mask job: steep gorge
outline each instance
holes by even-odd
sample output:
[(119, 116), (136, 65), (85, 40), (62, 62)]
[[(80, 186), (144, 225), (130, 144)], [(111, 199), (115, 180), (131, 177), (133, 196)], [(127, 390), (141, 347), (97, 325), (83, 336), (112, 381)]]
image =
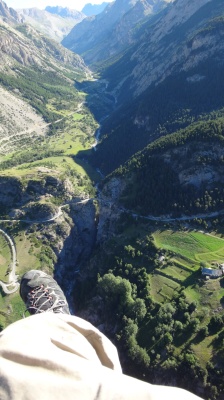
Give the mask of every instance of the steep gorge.
[[(220, 191), (223, 185), (223, 120), (222, 51), (223, 21), (207, 19), (208, 9), (202, 8), (204, 13), (195, 32), (191, 22), (199, 19), (198, 6), (211, 6), (207, 1), (195, 3), (179, 0), (173, 4), (187, 10), (185, 14), (176, 8), (163, 13), (168, 21), (164, 28), (166, 36), (162, 37), (161, 20), (153, 35), (159, 40), (155, 44), (158, 53), (153, 58), (162, 61), (154, 64), (157, 86), (150, 81), (147, 91), (141, 91), (148, 86), (149, 70), (143, 68), (147, 63), (146, 42), (133, 55), (136, 65), (127, 63), (130, 53), (107, 69), (104, 65), (101, 71), (107, 79), (98, 81), (91, 78), (81, 59), (62, 49), (43, 39), (38, 43), (52, 53), (51, 73), (58, 65), (56, 59), (61, 59), (59, 78), (66, 67), (64, 61), (69, 60), (69, 69), (65, 71), (65, 81), (52, 89), (52, 97), (45, 102), (46, 109), (55, 111), (54, 121), (63, 120), (50, 134), (34, 143), (31, 151), (15, 153), (13, 157), (3, 155), (0, 183), (0, 205), (4, 227), (15, 240), (19, 256), (18, 270), (20, 274), (29, 267), (40, 268), (54, 275), (68, 296), (71, 309), (93, 322), (116, 342), (126, 372), (151, 382), (180, 385), (209, 398), (216, 392), (223, 396), (223, 385), (217, 383), (216, 376), (222, 376), (223, 302), (224, 291), (222, 278), (212, 282), (201, 278), (200, 259), (214, 269), (223, 259), (223, 212), (224, 193)], [(11, 314), (6, 312), (10, 308), (6, 298), (0, 298), (8, 324), (11, 317), (20, 318), (17, 298), (12, 297)], [(13, 29), (14, 40), (23, 39), (24, 31), (34, 39), (40, 37), (30, 28), (20, 26), (18, 37)], [(94, 133), (100, 128), (93, 115), (102, 123), (102, 142), (94, 152)], [(175, 52), (174, 36), (181, 32), (181, 27), (188, 40)], [(105, 172), (113, 172), (101, 182), (92, 165), (93, 157), (96, 167), (103, 165)], [(76, 71), (81, 78), (76, 84), (82, 93), (77, 93), (73, 87), (73, 57), (77, 60)], [(15, 59), (8, 49), (8, 56), (11, 63), (22, 69), (24, 59)], [(176, 199), (177, 187), (181, 190), (186, 186), (188, 196)], [(45, 58), (38, 56), (36, 65), (49, 69)], [(200, 353), (205, 345), (211, 349), (201, 362)], [(162, 59), (163, 48), (168, 44), (166, 54), (172, 54), (172, 58)], [(133, 71), (133, 87), (125, 78)], [(203, 188), (203, 196), (197, 196), (197, 188)], [(88, 175), (98, 184), (94, 189)], [(102, 144), (110, 141), (106, 152)], [(219, 10), (223, 11), (222, 3), (218, 1)], [(47, 79), (53, 75), (37, 75)], [(143, 39), (152, 32), (150, 27)], [(90, 81), (83, 81), (86, 73)], [(116, 111), (102, 121), (109, 112)], [(134, 91), (139, 82), (139, 92)], [(199, 63), (200, 57), (204, 60), (204, 64)]]

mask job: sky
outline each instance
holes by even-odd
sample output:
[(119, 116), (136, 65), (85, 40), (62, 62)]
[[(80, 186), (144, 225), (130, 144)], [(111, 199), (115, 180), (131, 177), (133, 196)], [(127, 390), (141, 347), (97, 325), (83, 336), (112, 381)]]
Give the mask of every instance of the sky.
[(96, 4), (100, 4), (104, 2), (102, 1), (112, 1), (110, 0), (2, 0), (8, 5), (6, 6), (11, 7), (15, 9), (24, 8), (29, 8), (36, 7), (40, 9), (44, 9), (47, 6), (57, 6), (68, 7), (79, 11), (83, 8), (85, 4), (89, 3)]

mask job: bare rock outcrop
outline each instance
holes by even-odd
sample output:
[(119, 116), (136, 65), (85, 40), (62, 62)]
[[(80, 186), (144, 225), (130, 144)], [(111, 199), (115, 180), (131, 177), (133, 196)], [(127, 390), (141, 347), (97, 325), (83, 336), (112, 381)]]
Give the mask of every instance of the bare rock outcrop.
[(99, 199), (99, 219), (97, 231), (97, 243), (101, 242), (107, 239), (114, 234), (114, 229), (117, 222), (123, 210), (119, 206), (118, 202), (120, 196), (124, 189), (125, 189), (126, 185), (125, 181), (117, 177), (113, 177), (112, 179), (107, 182), (104, 186), (103, 190), (100, 194)]
[(7, 207), (11, 207), (21, 201), (23, 194), (23, 188), (22, 184), (20, 180), (16, 178), (0, 177), (0, 206)]
[(0, 1), (0, 17), (1, 17), (8, 23), (21, 23), (23, 22), (23, 18), (17, 13), (17, 11), (12, 8), (9, 8), (6, 3), (1, 0)]

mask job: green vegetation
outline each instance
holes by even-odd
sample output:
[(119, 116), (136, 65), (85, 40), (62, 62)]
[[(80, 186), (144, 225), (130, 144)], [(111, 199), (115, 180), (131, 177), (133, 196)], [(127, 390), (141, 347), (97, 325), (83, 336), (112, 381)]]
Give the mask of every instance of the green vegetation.
[(6, 282), (7, 280), (7, 275), (10, 270), (11, 256), (9, 244), (4, 235), (0, 232), (0, 280), (3, 280), (1, 281)]
[[(210, 236), (194, 230), (179, 229), (171, 227), (167, 229), (157, 223), (157, 228), (146, 222), (136, 222), (130, 218), (122, 216), (117, 225), (117, 235), (102, 245), (95, 253), (88, 264), (84, 266), (88, 279), (80, 281), (76, 288), (75, 300), (78, 308), (88, 307), (90, 313), (96, 313), (96, 308), (101, 310), (97, 313), (98, 323), (103, 323), (108, 335), (115, 330), (116, 342), (121, 354), (125, 353), (126, 359), (123, 366), (125, 372), (139, 377), (143, 374), (152, 381), (152, 374), (161, 374), (164, 380), (174, 378), (182, 385), (192, 391), (200, 381), (206, 387), (207, 399), (210, 395), (210, 385), (214, 385), (220, 394), (224, 389), (223, 384), (216, 385), (214, 378), (215, 374), (213, 363), (221, 358), (216, 351), (216, 343), (223, 332), (224, 313), (222, 308), (224, 292), (223, 279), (205, 280), (201, 273), (201, 261), (213, 268), (217, 268), (217, 263), (224, 261), (224, 240), (216, 236)], [(183, 373), (190, 377), (186, 384)], [(212, 381), (208, 376), (208, 371), (211, 371)]]
[(59, 179), (63, 180), (70, 176), (76, 194), (94, 192), (91, 180), (97, 181), (100, 177), (92, 167), (81, 161), (76, 162), (75, 159), (76, 154), (85, 149), (90, 149), (94, 139), (94, 134), (98, 126), (93, 116), (83, 104), (85, 97), (84, 93), (80, 94), (75, 88), (71, 81), (67, 79), (67, 73), (72, 74), (69, 68), (67, 69), (52, 71), (44, 71), (37, 67), (27, 68), (19, 66), (16, 69), (16, 76), (0, 73), (0, 83), (9, 90), (18, 91), (45, 119), (48, 123), (49, 130), (47, 136), (32, 137), (31, 141), (29, 137), (22, 136), (19, 142), (21, 149), (13, 152), (10, 154), (2, 155), (0, 159), (0, 167), (1, 175), (6, 176), (14, 176), (21, 177), (24, 181), (28, 178), (36, 179), (37, 175), (39, 180), (44, 178), (44, 175), (51, 173)]
[(219, 238), (210, 236), (206, 234), (201, 233), (192, 231), (191, 232), (185, 231), (176, 232), (170, 231), (158, 231), (153, 234), (155, 240), (156, 246), (175, 253), (180, 257), (185, 258), (198, 265), (199, 261), (219, 261), (224, 260), (224, 239)]
[[(213, 61), (208, 61), (203, 63), (198, 67), (191, 71), (191, 76), (198, 75), (206, 78), (194, 83), (189, 83), (188, 78), (188, 74), (183, 72), (175, 76), (171, 76), (155, 87), (151, 87), (133, 101), (129, 92), (129, 80), (126, 81), (127, 87), (127, 91), (123, 90), (123, 96), (129, 96), (125, 100), (124, 105), (112, 114), (103, 124), (101, 142), (98, 147), (98, 152), (92, 155), (92, 162), (106, 173), (111, 172), (125, 162), (136, 153), (157, 139), (164, 136), (168, 142), (171, 134), (177, 132), (181, 129), (188, 128), (194, 130), (194, 123), (199, 123), (197, 126), (197, 136), (204, 140), (204, 128), (200, 129), (200, 123), (207, 122), (217, 119), (218, 117), (223, 118), (223, 91), (222, 68)], [(122, 66), (126, 69), (127, 63)], [(182, 139), (179, 133), (180, 143)], [(113, 69), (113, 76), (116, 75)], [(209, 124), (206, 129), (209, 130)], [(127, 70), (125, 74), (127, 77)]]
[(31, 149), (19, 152), (15, 154), (13, 154), (6, 160), (1, 162), (0, 165), (0, 169), (2, 170), (9, 169), (16, 166), (27, 163), (32, 163), (36, 161), (37, 160), (42, 160), (53, 156), (57, 156), (64, 153), (62, 151), (58, 150), (55, 151), (50, 149), (43, 149), (43, 147), (37, 145), (35, 149)]
[(79, 97), (76, 91), (68, 83), (66, 84), (65, 78), (52, 71), (44, 72), (36, 67), (30, 68), (26, 68), (16, 67), (16, 76), (9, 75), (4, 73), (0, 73), (0, 84), (8, 90), (19, 90), (30, 104), (42, 115), (47, 122), (51, 122), (58, 119), (58, 114), (47, 109), (48, 102), (53, 98), (57, 98), (57, 102), (60, 103), (66, 96), (71, 102), (78, 101)]
[[(7, 150), (2, 150), (0, 157), (0, 184), (6, 185), (0, 206), (1, 219), (10, 219), (29, 220), (31, 223), (21, 222), (1, 222), (2, 227), (10, 236), (15, 243), (17, 254), (16, 274), (20, 277), (28, 269), (42, 269), (48, 273), (53, 274), (60, 248), (70, 233), (72, 222), (71, 218), (66, 213), (66, 207), (63, 208), (63, 218), (48, 223), (42, 222), (58, 213), (59, 207), (78, 196), (79, 197), (95, 195), (94, 183), (98, 181), (100, 177), (96, 170), (84, 160), (77, 158), (77, 154), (82, 151), (91, 151), (91, 147), (95, 140), (94, 135), (98, 125), (93, 115), (85, 105), (86, 93), (76, 90), (74, 79), (82, 80), (86, 73), (80, 69), (53, 61), (49, 60), (49, 67), (43, 69), (37, 66), (27, 67), (16, 64), (12, 74), (1, 71), (0, 76), (0, 85), (31, 105), (43, 118), (43, 127), (46, 127), (46, 134), (36, 132), (26, 132), (22, 135), (10, 131), (10, 138)], [(15, 320), (20, 319), (25, 308), (18, 293), (6, 295), (0, 287), (0, 327), (6, 326)], [(10, 248), (0, 234), (0, 279), (4, 282), (8, 283), (8, 276), (5, 276), (9, 269), (11, 261)], [(52, 54), (57, 46), (47, 39), (41, 38), (50, 49)], [(20, 26), (17, 30), (29, 37), (26, 26)], [(38, 43), (32, 38), (33, 42), (40, 47), (44, 44)], [(77, 57), (70, 54), (71, 60)], [(59, 48), (57, 55), (60, 57)], [(69, 205), (67, 210), (69, 214)]]
[[(183, 213), (189, 215), (202, 213), (206, 213), (223, 209), (224, 199), (224, 193), (222, 185), (218, 177), (211, 181), (210, 187), (201, 178), (201, 172), (205, 165), (212, 171), (218, 175), (223, 165), (223, 157), (221, 152), (217, 153), (218, 148), (223, 149), (223, 142), (224, 122), (223, 117), (214, 120), (194, 123), (188, 127), (177, 132), (158, 139), (148, 146), (141, 152), (136, 154), (126, 163), (114, 172), (112, 175), (126, 177), (127, 186), (122, 196), (122, 200), (127, 208), (136, 210), (141, 214), (149, 214), (160, 215), (166, 213), (172, 213), (175, 218)], [(186, 183), (181, 182), (180, 177), (185, 174), (186, 178)], [(188, 178), (193, 177), (192, 181)]]
[[(224, 137), (223, 67), (216, 59), (205, 62), (193, 70), (169, 77), (160, 84), (148, 89), (132, 103), (127, 79), (126, 88), (118, 99), (106, 92), (107, 82), (102, 79), (74, 84), (74, 79), (83, 77), (82, 73), (66, 67), (46, 70), (36, 67), (15, 66), (12, 75), (0, 72), (0, 84), (29, 103), (44, 119), (48, 134), (37, 137), (37, 132), (25, 135), (6, 154), (2, 152), (0, 159), (1, 179), (6, 186), (11, 178), (16, 194), (10, 204), (0, 203), (1, 215), (33, 221), (29, 223), (23, 222), (2, 223), (4, 229), (15, 241), (18, 261), (16, 271), (20, 277), (29, 267), (42, 269), (52, 275), (60, 257), (67, 257), (73, 269), (71, 241), (79, 232), (80, 226), (76, 223), (72, 232), (74, 214), (70, 213), (74, 197), (84, 195), (95, 196), (94, 184), (101, 179), (91, 163), (107, 173), (119, 168), (105, 179), (105, 183), (115, 176), (128, 183), (119, 201), (129, 210), (134, 210), (137, 215), (167, 215), (167, 223), (151, 222), (124, 212), (117, 222), (112, 222), (102, 241), (96, 245), (87, 261), (85, 251), (77, 258), (84, 272), (78, 276), (74, 295), (77, 311), (85, 308), (115, 341), (124, 360), (124, 372), (151, 381), (156, 375), (166, 382), (174, 381), (193, 391), (199, 385), (204, 386), (207, 398), (213, 399), (224, 394), (223, 373), (224, 323), (224, 277), (209, 281), (201, 277), (201, 266), (216, 268), (224, 261), (224, 241), (213, 232), (213, 237), (193, 229), (207, 230), (211, 227), (221, 232), (222, 217), (209, 221), (198, 218), (198, 214), (224, 211), (223, 167), (224, 163), (223, 151)], [(120, 64), (110, 58), (101, 68), (105, 77), (110, 79), (110, 85), (114, 86), (127, 76), (127, 68), (132, 68), (136, 62), (128, 51), (118, 55)], [(17, 293), (7, 296), (0, 290), (0, 329), (21, 317), (24, 307)], [(0, 279), (5, 281), (10, 268), (11, 256), (7, 242), (0, 234)], [(223, 18), (214, 21), (190, 38), (189, 43), (196, 38), (223, 27)], [(98, 125), (96, 118), (104, 122), (101, 139), (97, 152), (91, 150)], [(181, 223), (168, 222), (183, 214), (196, 217), (184, 228)], [(104, 205), (95, 201), (95, 224)], [(126, 103), (114, 113), (110, 113), (117, 100), (119, 106), (124, 99)], [(60, 211), (64, 215), (57, 220), (46, 222)], [(25, 25), (17, 28), (29, 38)], [(187, 29), (187, 23), (179, 32), (182, 37)], [(89, 236), (87, 227), (81, 234)], [(114, 204), (110, 209), (110, 216), (114, 211)], [(47, 38), (45, 44), (51, 46)]]

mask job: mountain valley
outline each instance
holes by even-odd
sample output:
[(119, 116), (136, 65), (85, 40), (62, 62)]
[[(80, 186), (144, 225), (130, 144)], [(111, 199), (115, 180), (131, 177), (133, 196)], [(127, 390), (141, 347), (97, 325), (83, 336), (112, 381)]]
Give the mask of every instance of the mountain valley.
[[(85, 18), (75, 26), (61, 44), (40, 32), (20, 13), (10, 8), (0, 0), (0, 268), (0, 330), (23, 315), (24, 307), (18, 292), (18, 282), (23, 273), (30, 269), (41, 269), (54, 276), (65, 292), (72, 312), (90, 321), (111, 338), (118, 348), (124, 372), (149, 382), (183, 387), (208, 400), (224, 400), (224, 368), (224, 279), (223, 275), (224, 251), (224, 193), (223, 189), (224, 149), (223, 47), (224, 7), (221, 0), (177, 1), (148, 0), (142, 1), (117, 0), (108, 4), (101, 13)], [(65, 11), (48, 7), (46, 12), (57, 15)]]

